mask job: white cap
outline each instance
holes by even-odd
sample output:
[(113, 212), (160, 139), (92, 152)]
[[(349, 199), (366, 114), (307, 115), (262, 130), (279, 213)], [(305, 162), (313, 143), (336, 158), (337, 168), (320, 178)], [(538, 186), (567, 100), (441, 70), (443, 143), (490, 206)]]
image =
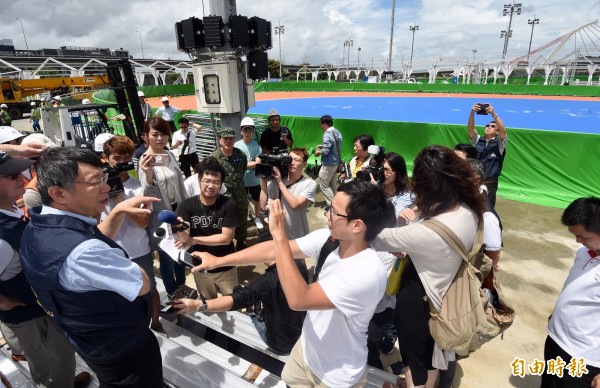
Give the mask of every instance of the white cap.
[(36, 102), (34, 101), (33, 101), (29, 104), (32, 106), (36, 106)]
[(91, 104), (91, 101), (88, 99), (86, 98), (82, 100), (82, 104), (84, 105)]
[(276, 109), (272, 109), (268, 111), (268, 117), (276, 116), (280, 116), (278, 111)]
[(0, 144), (6, 143), (13, 140), (20, 138), (24, 136), (21, 132), (14, 128), (9, 126), (0, 126)]
[(23, 138), (21, 144), (38, 143), (44, 144), (45, 146), (50, 147), (57, 147), (57, 146), (51, 139), (44, 135), (40, 133), (35, 133), (27, 136)]
[(253, 119), (249, 117), (245, 117), (241, 122), (240, 127), (251, 126), (255, 126), (254, 120)]
[(7, 108), (9, 107), (5, 104), (0, 104), (0, 108)]
[(162, 102), (170, 101), (169, 100), (169, 98), (165, 96), (163, 97), (162, 98)]
[(54, 96), (53, 98), (54, 100), (61, 101), (62, 100), (61, 96)]
[(138, 91), (137, 93), (138, 97), (145, 97), (145, 95), (143, 91)]
[(98, 135), (97, 135), (94, 141), (94, 151), (99, 152), (103, 152), (103, 147), (104, 143), (115, 136), (115, 135), (108, 133), (102, 133)]

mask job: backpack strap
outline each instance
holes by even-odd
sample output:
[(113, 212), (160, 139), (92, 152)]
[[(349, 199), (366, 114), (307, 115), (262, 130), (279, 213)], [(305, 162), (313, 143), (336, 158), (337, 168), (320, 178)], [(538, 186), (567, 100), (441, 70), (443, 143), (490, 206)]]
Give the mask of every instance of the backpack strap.
[(326, 259), (329, 255), (331, 253), (340, 245), (339, 241), (334, 239), (330, 236), (322, 247), (316, 264), (313, 276), (313, 283), (317, 281), (322, 267)]
[(452, 230), (443, 223), (437, 220), (429, 219), (421, 222), (421, 224), (432, 230), (437, 234), (460, 255), (463, 260), (469, 263), (469, 257), (473, 257), (476, 253), (480, 251), (483, 245), (483, 222), (479, 222), (477, 231), (472, 249), (469, 253), (464, 244)]

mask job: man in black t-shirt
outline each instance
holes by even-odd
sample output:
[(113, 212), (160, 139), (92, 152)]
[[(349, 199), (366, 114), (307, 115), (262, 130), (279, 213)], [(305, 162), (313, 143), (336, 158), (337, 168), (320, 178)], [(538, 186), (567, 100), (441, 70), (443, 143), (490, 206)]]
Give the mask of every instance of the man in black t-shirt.
[(280, 125), (280, 115), (276, 109), (271, 109), (268, 113), (268, 117), (270, 128), (267, 129), (261, 134), (260, 143), (263, 153), (268, 154), (272, 153), (274, 147), (277, 147), (281, 150), (286, 150), (293, 147), (293, 139), (292, 134), (289, 128)]
[[(237, 215), (235, 202), (231, 199), (219, 194), (225, 175), (224, 169), (215, 158), (207, 157), (199, 164), (198, 175), (200, 190), (200, 195), (189, 198), (180, 203), (177, 209), (177, 213), (190, 228), (176, 234), (177, 238), (186, 247), (192, 247), (187, 251), (197, 258), (202, 258), (202, 252), (208, 252), (214, 255), (221, 256), (236, 252), (232, 241), (236, 228), (239, 224)], [(206, 298), (217, 298), (217, 287), (223, 296), (231, 294), (234, 287), (238, 285), (237, 269), (233, 267), (223, 267), (204, 273), (194, 273), (194, 277), (198, 291)]]

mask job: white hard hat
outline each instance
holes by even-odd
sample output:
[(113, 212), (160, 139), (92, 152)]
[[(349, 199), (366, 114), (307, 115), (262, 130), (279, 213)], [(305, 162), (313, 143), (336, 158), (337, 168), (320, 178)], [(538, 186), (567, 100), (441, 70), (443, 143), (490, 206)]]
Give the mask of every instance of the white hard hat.
[(110, 133), (102, 133), (97, 136), (96, 137), (94, 141), (94, 151), (99, 152), (103, 152), (103, 147), (104, 143), (115, 136), (116, 135), (114, 135)]
[(61, 101), (62, 100), (61, 96), (54, 96), (53, 98), (54, 100)]
[(138, 97), (145, 97), (145, 95), (143, 91), (138, 91), (137, 93)]
[(280, 116), (278, 111), (276, 109), (272, 109), (268, 111), (268, 117), (276, 116)]
[(253, 119), (249, 117), (245, 117), (241, 122), (240, 127), (251, 126), (255, 126), (254, 120)]
[(0, 104), (0, 108), (7, 108), (9, 107), (5, 104)]
[(169, 98), (165, 96), (166, 97), (162, 97), (162, 102), (166, 102), (169, 101)]
[(91, 101), (88, 99), (86, 98), (82, 100), (82, 104), (84, 105), (91, 104)]
[[(0, 126), (0, 144), (7, 143), (10, 141), (20, 138), (24, 136), (21, 132), (14, 128), (9, 126)], [(6, 104), (1, 104), (4, 105)]]
[(35, 133), (27, 136), (23, 138), (21, 144), (38, 143), (44, 144), (48, 147), (57, 147), (57, 146), (51, 139), (44, 135), (40, 133)]
[(33, 101), (29, 104), (32, 106), (36, 106), (36, 102), (34, 101)]

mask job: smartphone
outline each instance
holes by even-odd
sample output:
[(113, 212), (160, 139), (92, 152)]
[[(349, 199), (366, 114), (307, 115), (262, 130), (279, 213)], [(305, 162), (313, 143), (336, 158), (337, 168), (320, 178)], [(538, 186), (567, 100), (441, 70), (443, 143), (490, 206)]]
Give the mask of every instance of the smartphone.
[(159, 154), (151, 156), (151, 159), (148, 164), (150, 166), (167, 166), (169, 163), (169, 155), (167, 154)]
[(159, 312), (163, 313), (172, 314), (176, 314), (178, 310), (174, 308), (175, 302), (167, 302), (167, 305)]
[(192, 268), (202, 263), (202, 260), (198, 258), (193, 256), (187, 252), (183, 251), (180, 251), (178, 259), (179, 262), (190, 268)]
[(480, 110), (476, 112), (477, 114), (482, 115), (487, 115), (486, 109), (489, 107), (489, 104), (485, 104), (479, 103), (477, 104), (480, 108)]

